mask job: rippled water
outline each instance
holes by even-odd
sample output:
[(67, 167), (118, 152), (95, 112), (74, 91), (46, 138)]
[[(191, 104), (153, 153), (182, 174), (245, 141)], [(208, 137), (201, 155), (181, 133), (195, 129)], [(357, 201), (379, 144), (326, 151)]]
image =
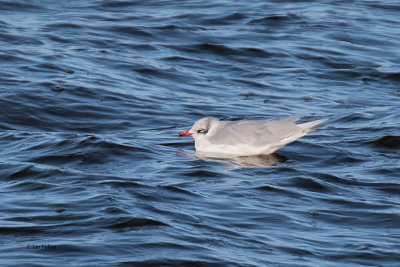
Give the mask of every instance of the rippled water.
[[(400, 152), (399, 116), (400, 84), (400, 3), (391, 0), (317, 1), (99, 1), (22, 1), (0, 0), (0, 172), (1, 176), (0, 254), (2, 265), (64, 265), (245, 266), (397, 266), (400, 261)], [(234, 159), (205, 158), (194, 153), (193, 140), (176, 138), (179, 132), (190, 128), (193, 122), (204, 116), (213, 116), (223, 119), (272, 119), (294, 115), (302, 116), (304, 121), (328, 117), (327, 125), (270, 156)]]

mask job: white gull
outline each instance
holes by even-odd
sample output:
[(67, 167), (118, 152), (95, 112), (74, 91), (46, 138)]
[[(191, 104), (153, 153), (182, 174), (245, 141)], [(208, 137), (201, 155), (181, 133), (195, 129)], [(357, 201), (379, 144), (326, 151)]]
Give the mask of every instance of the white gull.
[(192, 136), (195, 141), (195, 149), (199, 152), (243, 156), (250, 156), (255, 155), (270, 154), (284, 146), (304, 136), (314, 129), (318, 128), (317, 125), (328, 119), (322, 119), (300, 124), (294, 123), (299, 120), (299, 117), (290, 117), (272, 121), (256, 120), (221, 121), (211, 117), (206, 117), (197, 121), (190, 130), (181, 132), (178, 136)]

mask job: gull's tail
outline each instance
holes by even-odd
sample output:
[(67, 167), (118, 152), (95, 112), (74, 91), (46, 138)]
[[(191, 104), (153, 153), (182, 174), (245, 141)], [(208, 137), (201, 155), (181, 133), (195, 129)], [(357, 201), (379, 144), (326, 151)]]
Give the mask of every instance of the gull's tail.
[(329, 119), (319, 119), (321, 120), (317, 120), (301, 124), (296, 125), (300, 127), (304, 130), (303, 131), (307, 133), (319, 128), (323, 126), (317, 126), (320, 124), (328, 120)]

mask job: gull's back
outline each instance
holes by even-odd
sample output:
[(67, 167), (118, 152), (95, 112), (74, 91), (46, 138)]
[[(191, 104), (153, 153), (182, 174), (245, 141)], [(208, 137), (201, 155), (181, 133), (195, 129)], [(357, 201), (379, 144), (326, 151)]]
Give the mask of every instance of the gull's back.
[(299, 133), (303, 131), (303, 129), (294, 123), (300, 118), (296, 117), (289, 117), (287, 118), (272, 121), (256, 120), (225, 121), (220, 121), (217, 127), (211, 132), (208, 138), (211, 144), (226, 145), (236, 145), (240, 144), (252, 146), (263, 146), (278, 142), (283, 139)]

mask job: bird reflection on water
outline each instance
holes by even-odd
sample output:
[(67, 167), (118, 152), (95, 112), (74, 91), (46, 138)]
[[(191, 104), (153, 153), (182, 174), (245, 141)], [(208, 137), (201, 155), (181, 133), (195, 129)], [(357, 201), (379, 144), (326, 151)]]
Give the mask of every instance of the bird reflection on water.
[(273, 167), (278, 164), (286, 162), (288, 159), (285, 157), (276, 153), (266, 155), (248, 156), (235, 156), (224, 154), (210, 153), (198, 152), (196, 151), (192, 157), (205, 160), (209, 160), (227, 163), (230, 165), (229, 170), (243, 168), (258, 168)]

